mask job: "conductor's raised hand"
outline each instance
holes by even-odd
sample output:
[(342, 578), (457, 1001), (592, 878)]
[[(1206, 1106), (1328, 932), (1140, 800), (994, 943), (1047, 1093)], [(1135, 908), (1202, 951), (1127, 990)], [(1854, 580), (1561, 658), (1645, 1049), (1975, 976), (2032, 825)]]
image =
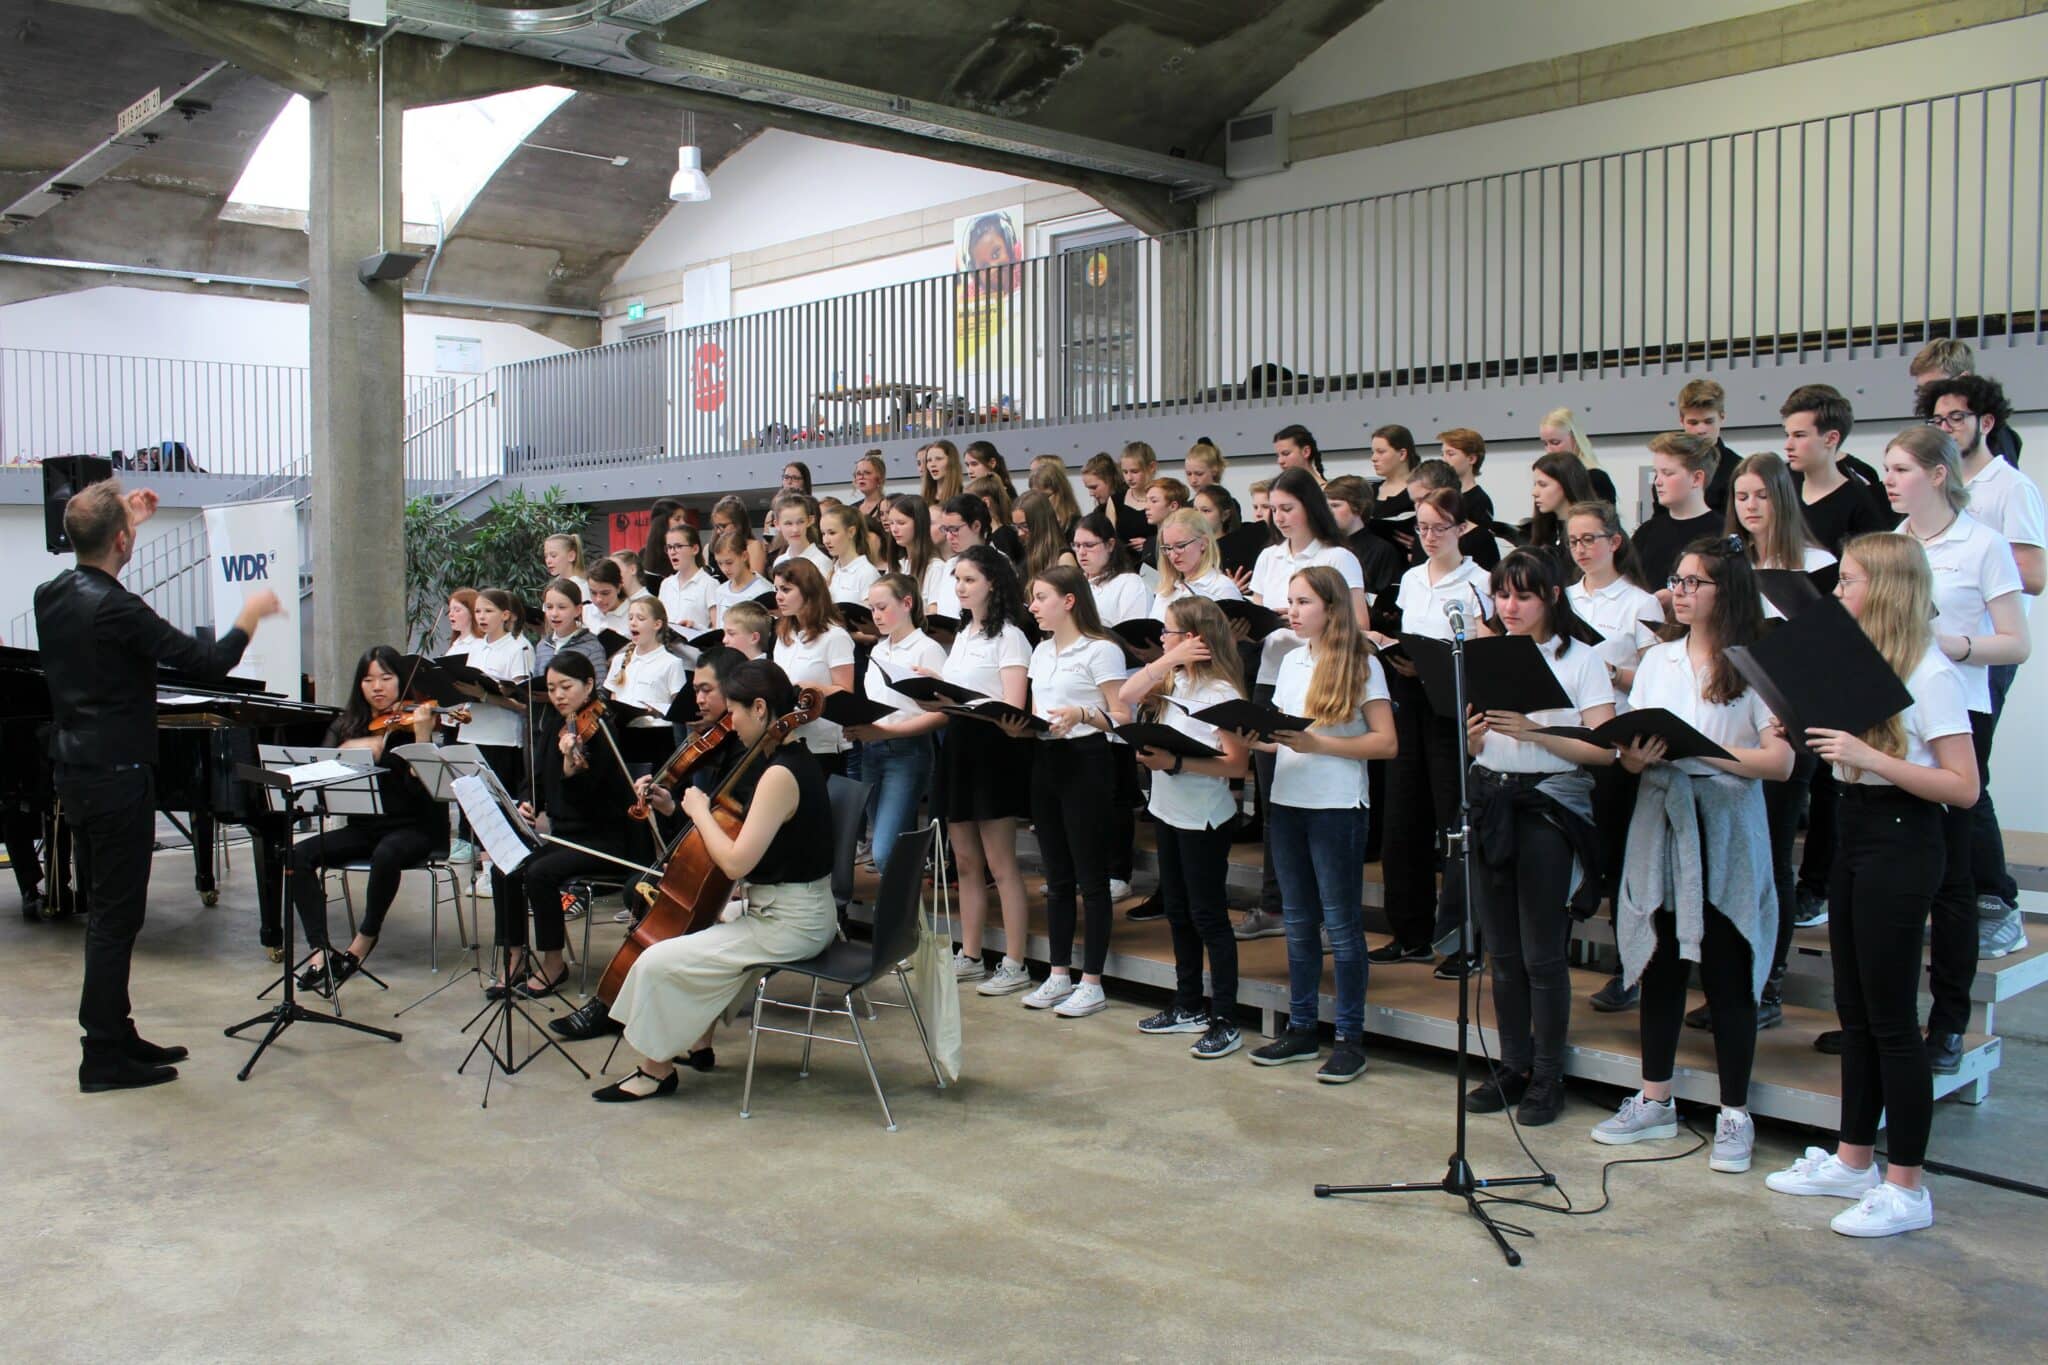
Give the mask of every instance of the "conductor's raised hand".
[(131, 528), (138, 526), (152, 517), (159, 508), (159, 495), (150, 489), (136, 489), (127, 493), (125, 500)]
[(253, 635), (260, 621), (283, 613), (284, 608), (277, 594), (270, 589), (262, 589), (247, 596), (234, 624), (247, 635)]

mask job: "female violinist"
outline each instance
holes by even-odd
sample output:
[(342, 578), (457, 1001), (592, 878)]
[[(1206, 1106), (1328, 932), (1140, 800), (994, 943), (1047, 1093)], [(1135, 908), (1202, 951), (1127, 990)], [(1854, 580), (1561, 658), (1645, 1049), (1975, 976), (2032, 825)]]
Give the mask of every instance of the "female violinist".
[[(408, 742), (430, 742), (437, 720), (435, 707), (415, 705), (403, 700), (402, 657), (392, 646), (378, 645), (363, 653), (357, 665), (347, 704), (329, 728), (327, 745), (368, 751), (378, 769), (384, 815), (350, 817), (344, 825), (294, 843), (289, 855), (291, 893), (311, 952), (299, 974), (299, 989), (323, 990), (348, 980), (373, 950), (405, 869), (419, 866), (448, 840), (447, 814), (411, 776), (409, 765), (390, 752)], [(333, 953), (328, 936), (326, 886), (320, 870), (366, 859), (370, 862), (366, 904), (358, 930), (345, 951)]]
[[(544, 716), (536, 749), (534, 789), (519, 809), (530, 822), (545, 816), (549, 834), (622, 857), (635, 836), (626, 813), (635, 800), (634, 784), (618, 755), (615, 739), (594, 700), (597, 678), (586, 657), (564, 651), (552, 659), (545, 679), (553, 716)], [(572, 879), (596, 873), (612, 873), (619, 865), (576, 849), (550, 844), (533, 853), (510, 878), (498, 873), (495, 894), (499, 944), (523, 950), (508, 965), (505, 982), (519, 996), (532, 999), (556, 991), (567, 977), (561, 888)], [(529, 905), (539, 963), (526, 952)], [(504, 983), (491, 988), (494, 996), (507, 989)]]
[[(675, 1058), (699, 1049), (715, 1022), (765, 965), (800, 961), (822, 950), (836, 933), (836, 911), (830, 888), (833, 835), (826, 777), (809, 751), (800, 743), (783, 743), (765, 762), (744, 802), (747, 814), (736, 838), (728, 835), (711, 816), (710, 798), (693, 786), (682, 793), (681, 806), (701, 835), (704, 851), (724, 875), (749, 882), (746, 909), (738, 918), (654, 944), (641, 953), (624, 979), (611, 1010), (639, 1058), (631, 1075), (592, 1094), (600, 1103), (632, 1102), (672, 1094), (678, 1086)], [(749, 661), (735, 669), (725, 689), (737, 736), (751, 748), (796, 704), (796, 690), (779, 668), (769, 661)]]

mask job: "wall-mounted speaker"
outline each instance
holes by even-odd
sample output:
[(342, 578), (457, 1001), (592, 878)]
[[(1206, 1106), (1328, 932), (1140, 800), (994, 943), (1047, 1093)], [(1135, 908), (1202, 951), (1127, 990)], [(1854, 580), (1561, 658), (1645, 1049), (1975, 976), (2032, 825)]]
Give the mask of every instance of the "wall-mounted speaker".
[(113, 473), (112, 461), (103, 457), (87, 455), (70, 455), (45, 459), (41, 466), (45, 502), (46, 548), (53, 554), (69, 552), (71, 546), (64, 532), (63, 521), (65, 510), (72, 497), (92, 484), (110, 479)]

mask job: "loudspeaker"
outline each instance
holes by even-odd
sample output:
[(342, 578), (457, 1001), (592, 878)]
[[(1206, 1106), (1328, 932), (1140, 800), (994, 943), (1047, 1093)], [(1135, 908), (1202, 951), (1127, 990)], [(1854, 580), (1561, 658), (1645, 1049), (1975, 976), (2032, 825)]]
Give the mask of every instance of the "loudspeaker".
[(109, 459), (90, 455), (71, 455), (45, 459), (41, 465), (45, 503), (46, 547), (53, 554), (66, 553), (72, 548), (63, 528), (64, 513), (70, 499), (88, 486), (112, 478), (113, 466)]

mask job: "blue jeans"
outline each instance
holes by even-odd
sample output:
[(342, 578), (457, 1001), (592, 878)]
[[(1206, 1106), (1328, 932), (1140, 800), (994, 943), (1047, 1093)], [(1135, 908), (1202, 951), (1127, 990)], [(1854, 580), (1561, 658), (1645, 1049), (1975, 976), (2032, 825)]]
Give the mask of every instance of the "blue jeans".
[(933, 761), (932, 741), (927, 735), (871, 742), (862, 746), (863, 769), (872, 787), (869, 806), (872, 831), (871, 845), (874, 862), (878, 870), (886, 870), (888, 857), (897, 839), (915, 825), (918, 806), (929, 790)]
[(1368, 812), (1362, 807), (1343, 809), (1307, 809), (1271, 804), (1267, 820), (1267, 854), (1278, 876), (1286, 933), (1290, 992), (1289, 1029), (1312, 1029), (1317, 1019), (1322, 957), (1319, 928), (1328, 928), (1337, 979), (1335, 1029), (1339, 1039), (1362, 1039), (1367, 966), (1363, 939), (1361, 897)]

